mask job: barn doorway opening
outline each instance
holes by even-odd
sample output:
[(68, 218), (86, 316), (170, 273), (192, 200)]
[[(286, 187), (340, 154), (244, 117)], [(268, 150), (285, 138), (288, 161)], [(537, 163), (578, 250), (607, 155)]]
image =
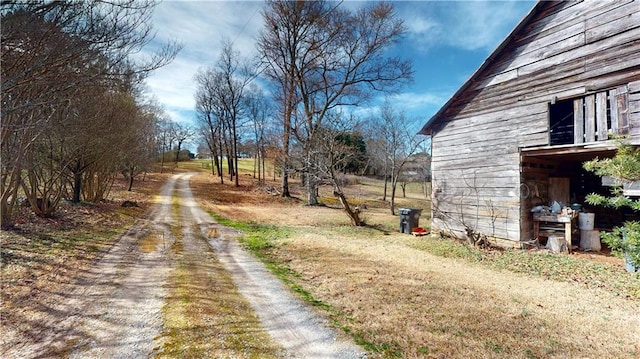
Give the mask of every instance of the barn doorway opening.
[[(615, 146), (604, 146), (596, 148), (590, 148), (585, 145), (578, 147), (523, 149), (521, 155), (521, 232), (523, 238), (533, 238), (533, 216), (530, 209), (540, 205), (550, 206), (553, 200), (562, 198), (562, 205), (569, 206), (573, 204), (580, 204), (586, 212), (595, 213), (595, 227), (600, 230), (610, 230), (628, 220), (635, 220), (640, 219), (638, 214), (627, 208), (615, 209), (589, 205), (584, 198), (591, 193), (598, 193), (604, 195), (610, 195), (611, 183), (594, 174), (583, 169), (582, 165), (586, 161), (596, 158), (609, 158), (615, 156)], [(574, 245), (579, 244), (579, 230), (574, 237)]]

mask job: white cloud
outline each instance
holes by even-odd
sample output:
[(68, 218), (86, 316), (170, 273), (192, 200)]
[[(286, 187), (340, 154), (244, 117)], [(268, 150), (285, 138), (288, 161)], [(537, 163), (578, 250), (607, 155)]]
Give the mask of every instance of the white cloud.
[[(172, 63), (156, 71), (147, 81), (150, 93), (162, 104), (175, 121), (185, 122), (193, 119), (195, 85), (194, 76), (199, 68), (215, 64), (220, 52), (221, 39), (225, 38), (233, 42), (234, 48), (244, 56), (252, 56), (256, 53), (255, 42), (262, 27), (262, 1), (183, 1), (167, 0), (157, 5), (154, 17), (154, 26), (157, 32), (155, 45), (172, 40), (182, 42), (185, 46)], [(411, 47), (426, 50), (436, 45), (468, 50), (483, 49), (490, 51), (499, 43), (532, 6), (534, 2), (502, 1), (426, 1), (400, 2), (395, 3), (398, 15), (406, 21)], [(447, 95), (437, 94), (416, 86), (395, 97), (394, 104), (406, 110), (408, 115), (418, 114), (422, 116), (435, 110), (448, 99)], [(375, 114), (377, 101), (367, 108), (359, 108), (357, 112)], [(346, 1), (345, 5), (353, 10), (366, 3)], [(425, 84), (422, 80), (416, 78), (416, 84)]]
[[(408, 118), (425, 118), (427, 113), (434, 112), (447, 100), (447, 94), (430, 92), (404, 92), (389, 97), (389, 103), (397, 110), (403, 111)], [(364, 119), (379, 116), (381, 107), (385, 104), (386, 97), (378, 97), (366, 106), (358, 107), (352, 109), (352, 113), (358, 117)]]
[(199, 68), (215, 65), (220, 53), (222, 39), (232, 42), (235, 50), (240, 52), (242, 56), (253, 56), (255, 52), (255, 40), (262, 25), (262, 17), (260, 11), (262, 3), (251, 1), (228, 2), (224, 1), (164, 1), (157, 6), (154, 15), (154, 27), (157, 32), (153, 45), (175, 40), (183, 44), (183, 48), (172, 63), (154, 72), (147, 80), (147, 87), (152, 96), (156, 97), (173, 119), (182, 122), (192, 121), (187, 111), (193, 111), (195, 106), (194, 97), (196, 86), (194, 77)]
[(408, 28), (409, 36), (415, 46), (423, 50), (427, 50), (437, 45), (454, 47), (465, 50), (475, 50), (479, 49), (492, 50), (497, 46), (523, 17), (523, 13), (534, 5), (531, 1), (454, 1), (446, 2), (434, 1), (421, 3), (421, 6), (415, 6), (414, 2), (409, 6), (405, 3), (401, 3), (401, 14), (405, 19), (405, 24)]

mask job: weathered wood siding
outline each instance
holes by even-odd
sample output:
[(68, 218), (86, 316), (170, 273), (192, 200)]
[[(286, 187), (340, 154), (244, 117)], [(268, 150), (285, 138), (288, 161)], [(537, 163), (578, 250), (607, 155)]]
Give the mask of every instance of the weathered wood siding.
[[(602, 96), (595, 93), (624, 86), (628, 89), (629, 133), (640, 139), (640, 1), (614, 1), (541, 2), (536, 5), (536, 12), (509, 40), (466, 85), (466, 89), (453, 99), (432, 124), (433, 229), (463, 234), (465, 226), (473, 228), (489, 236), (516, 241), (530, 239), (529, 206), (521, 201), (521, 193), (528, 190), (521, 186), (521, 148), (549, 145), (549, 104), (558, 100), (593, 95), (594, 101), (606, 101)], [(597, 116), (585, 126), (597, 125)]]

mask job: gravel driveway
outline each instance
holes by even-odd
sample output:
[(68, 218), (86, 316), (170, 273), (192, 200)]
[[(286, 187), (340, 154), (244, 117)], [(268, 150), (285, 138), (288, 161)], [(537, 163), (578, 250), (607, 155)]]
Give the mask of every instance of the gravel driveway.
[[(236, 240), (240, 233), (218, 224), (196, 204), (189, 187), (189, 179), (194, 174), (177, 174), (167, 181), (148, 217), (129, 230), (104, 257), (89, 270), (81, 273), (68, 290), (67, 294), (49, 305), (51, 316), (38, 319), (47, 322), (45, 333), (39, 333), (38, 340), (26, 340), (9, 348), (3, 348), (3, 357), (14, 358), (63, 356), (82, 358), (131, 358), (152, 357), (162, 350), (162, 309), (166, 295), (166, 282), (175, 265), (170, 253), (173, 240), (171, 228), (183, 228), (182, 239), (185, 246), (194, 245), (203, 237), (190, 233), (190, 228), (199, 228), (208, 238), (208, 242), (232, 277), (239, 291), (251, 304), (267, 333), (284, 348), (286, 358), (362, 358), (367, 356), (360, 349), (342, 335), (337, 335), (328, 327), (326, 322), (290, 293), (263, 265), (241, 247)], [(174, 216), (175, 204), (179, 203), (180, 221)]]

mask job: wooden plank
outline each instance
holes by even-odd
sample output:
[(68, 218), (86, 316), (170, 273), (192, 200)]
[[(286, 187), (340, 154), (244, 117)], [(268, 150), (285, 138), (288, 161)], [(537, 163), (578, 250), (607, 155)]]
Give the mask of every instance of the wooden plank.
[(595, 95), (589, 95), (585, 97), (585, 117), (584, 115), (585, 121), (585, 142), (595, 142)]
[(495, 85), (502, 84), (510, 80), (518, 78), (517, 69), (513, 69), (505, 72), (490, 76), (485, 79), (481, 81), (479, 85), (474, 88), (476, 89), (483, 89)]
[(549, 141), (549, 137), (547, 132), (540, 134), (530, 134), (522, 135), (518, 144), (518, 146), (522, 148), (527, 147), (534, 147), (548, 145)]
[(615, 5), (612, 1), (602, 3), (607, 5), (602, 9), (606, 11), (600, 11), (589, 14), (585, 17), (586, 25), (586, 29), (592, 29), (612, 22), (613, 21), (629, 16), (629, 15), (640, 11), (640, 8), (637, 2), (633, 0), (629, 0), (625, 2), (618, 1)]
[[(509, 65), (504, 71), (515, 69), (517, 69), (537, 63), (546, 59), (555, 57), (556, 56), (561, 56), (571, 51), (580, 49), (585, 43), (584, 33), (581, 32), (565, 39), (557, 39), (558, 42), (542, 47), (534, 51), (528, 52), (523, 54), (519, 52), (517, 57), (513, 58)], [(520, 71), (518, 69), (518, 74), (520, 75)]]
[[(459, 111), (460, 115), (476, 114), (494, 111), (500, 108), (507, 108), (517, 106), (524, 106), (542, 101), (548, 101), (551, 96), (556, 96), (566, 98), (577, 97), (579, 91), (586, 92), (611, 87), (628, 81), (634, 78), (640, 78), (640, 56), (636, 56), (640, 51), (640, 46), (634, 50), (625, 50), (625, 54), (621, 53), (623, 47), (612, 50), (612, 54), (606, 58), (598, 57), (598, 61), (581, 59), (579, 64), (572, 64), (571, 69), (576, 68), (578, 72), (574, 72), (565, 66), (555, 66), (551, 71), (545, 70), (533, 75), (521, 76), (517, 81), (513, 81), (486, 89), (475, 95), (472, 102), (468, 102), (469, 98), (462, 98), (452, 104), (452, 112)], [(578, 83), (581, 87), (572, 90)], [(584, 71), (586, 67), (590, 68), (588, 72)], [(566, 73), (557, 71), (569, 71)]]
[[(570, 37), (572, 33), (575, 35), (575, 30), (580, 28), (585, 29), (584, 25), (586, 20), (590, 20), (590, 27), (592, 28), (602, 24), (603, 14), (609, 14), (613, 12), (622, 15), (608, 15), (604, 19), (612, 18), (612, 21), (630, 12), (630, 8), (637, 7), (637, 2), (635, 3), (631, 0), (613, 3), (610, 1), (604, 2), (572, 3), (566, 8), (555, 10), (556, 14), (548, 17), (544, 17), (544, 12), (537, 16), (528, 24), (521, 31), (512, 41), (513, 46), (508, 49), (511, 52), (518, 54), (525, 54), (532, 51), (537, 51), (542, 47), (546, 46), (544, 42), (537, 43), (540, 39), (547, 39), (552, 42), (555, 40), (554, 35), (559, 34), (558, 38), (563, 38)], [(499, 58), (496, 66), (501, 72), (511, 69), (511, 58), (503, 59)], [(539, 43), (540, 47), (534, 45)]]
[(609, 38), (604, 39), (587, 45), (574, 48), (568, 51), (557, 54), (523, 66), (519, 67), (518, 72), (519, 76), (522, 75), (556, 67), (566, 62), (578, 59), (585, 59), (600, 54), (604, 55), (610, 52), (611, 48), (637, 40), (640, 36), (640, 27), (638, 27)]
[(627, 86), (621, 86), (615, 89), (616, 93), (615, 98), (616, 106), (618, 121), (618, 125), (619, 133), (623, 135), (628, 133), (629, 129), (629, 122), (628, 93)]
[(570, 178), (556, 177), (549, 177), (549, 203), (553, 203), (554, 200), (564, 205), (569, 204), (570, 200)]
[(597, 141), (604, 141), (608, 139), (607, 111), (607, 91), (596, 93), (596, 121)]
[[(554, 3), (557, 5), (551, 12), (542, 13), (523, 29), (522, 34), (514, 42), (518, 43), (529, 42), (541, 37), (561, 31), (561, 29), (575, 25), (573, 24), (584, 22), (586, 18), (596, 17), (600, 13), (605, 12), (611, 9), (611, 2), (598, 1), (582, 2), (583, 1), (571, 2), (566, 1)], [(547, 2), (549, 7), (553, 2)], [(631, 2), (634, 0), (627, 0), (624, 2)]]
[[(615, 72), (626, 72), (633, 75), (633, 69), (640, 65), (640, 58), (638, 54), (640, 51), (640, 31), (633, 41), (613, 45), (607, 50), (586, 56), (585, 67), (585, 71), (588, 76), (592, 78), (596, 78), (600, 75), (610, 76), (611, 75), (619, 75)], [(628, 77), (622, 81), (627, 82), (633, 78)], [(619, 82), (614, 85), (621, 84)]]
[[(628, 115), (636, 114), (640, 113), (640, 101), (635, 101), (631, 102), (628, 102)], [(629, 119), (629, 123), (631, 123), (630, 118)]]
[(628, 92), (631, 93), (640, 93), (640, 80), (635, 80), (637, 81), (633, 81), (629, 82), (628, 87)]
[[(461, 192), (464, 192), (470, 189), (474, 189), (485, 196), (490, 195), (494, 197), (511, 196), (519, 190), (519, 185), (517, 180), (519, 176), (509, 178), (505, 177), (492, 177), (488, 175), (482, 176), (468, 176), (459, 178), (445, 177), (444, 172), (434, 174), (438, 181), (446, 183), (446, 188), (450, 190), (457, 189)], [(451, 172), (456, 172), (452, 170)]]
[[(623, 32), (640, 26), (640, 13), (637, 9), (638, 5), (632, 4), (636, 7), (635, 12), (628, 13), (620, 18), (606, 22), (599, 26), (589, 29), (585, 33), (585, 40), (587, 44), (595, 42), (605, 38), (611, 37)], [(617, 13), (610, 12), (613, 14), (622, 14), (615, 12)]]
[(612, 134), (615, 136), (620, 134), (618, 114), (617, 103), (617, 89), (613, 89), (609, 91), (609, 98), (608, 96), (610, 110), (610, 114)]
[(584, 124), (584, 102), (582, 98), (574, 100), (574, 144), (584, 143), (584, 129), (585, 131)]
[[(508, 122), (503, 125), (504, 129), (502, 132), (499, 127), (491, 127), (486, 129), (486, 132), (480, 132), (470, 127), (457, 127), (455, 131), (440, 132), (438, 141), (442, 143), (442, 146), (453, 148), (455, 150), (461, 146), (470, 147), (477, 145), (489, 146), (494, 145), (498, 146), (502, 145), (511, 144), (518, 145), (525, 134), (536, 133), (547, 133), (548, 129), (548, 122), (541, 117), (533, 119), (525, 125), (518, 127), (512, 125), (517, 121), (511, 121), (511, 127)], [(492, 151), (491, 147), (486, 150)]]

